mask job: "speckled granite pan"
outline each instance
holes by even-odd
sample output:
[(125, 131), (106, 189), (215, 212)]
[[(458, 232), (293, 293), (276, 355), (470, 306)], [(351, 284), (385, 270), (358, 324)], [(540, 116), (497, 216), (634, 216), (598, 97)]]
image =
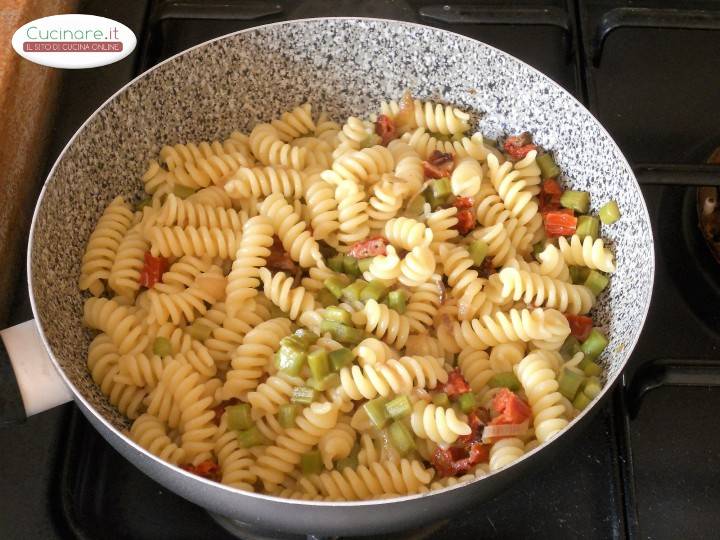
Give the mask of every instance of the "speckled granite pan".
[[(380, 100), (399, 97), (406, 87), (417, 97), (439, 99), (476, 113), (479, 129), (491, 136), (529, 130), (539, 144), (552, 150), (573, 186), (590, 192), (594, 207), (615, 198), (624, 214), (620, 222), (602, 231), (615, 250), (618, 269), (599, 309), (599, 322), (611, 335), (607, 365), (608, 387), (615, 381), (637, 341), (650, 301), (654, 268), (653, 242), (646, 207), (630, 168), (612, 139), (585, 108), (548, 78), (501, 51), (453, 33), (405, 23), (357, 19), (317, 19), (284, 23), (251, 29), (198, 46), (159, 65), (122, 89), (83, 125), (58, 160), (49, 177), (36, 211), (28, 260), (35, 312), (47, 345), (87, 417), (117, 449), (155, 479), (204, 507), (236, 519), (281, 529), (328, 534), (363, 534), (420, 525), (461, 507), (460, 502), (490, 496), (569, 438), (567, 433), (507, 469), (460, 489), (454, 488), (429, 496), (408, 497), (387, 502), (344, 504), (287, 502), (267, 496), (247, 494), (191, 476), (152, 457), (119, 434), (126, 424), (91, 381), (84, 364), (91, 335), (81, 324), (83, 298), (77, 289), (80, 261), (86, 241), (104, 207), (118, 194), (135, 198), (141, 191), (140, 175), (162, 144), (223, 138), (236, 129), (245, 130), (307, 100), (339, 119), (376, 110)], [(587, 412), (571, 424), (570, 432), (587, 418)]]

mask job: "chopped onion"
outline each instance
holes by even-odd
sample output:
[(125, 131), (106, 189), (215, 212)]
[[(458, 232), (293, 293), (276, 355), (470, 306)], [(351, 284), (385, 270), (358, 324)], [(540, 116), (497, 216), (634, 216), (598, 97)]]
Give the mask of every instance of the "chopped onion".
[(497, 438), (512, 437), (516, 437), (524, 435), (527, 433), (529, 423), (527, 420), (519, 424), (502, 424), (485, 426), (483, 430), (482, 442), (485, 443), (489, 442), (493, 439)]

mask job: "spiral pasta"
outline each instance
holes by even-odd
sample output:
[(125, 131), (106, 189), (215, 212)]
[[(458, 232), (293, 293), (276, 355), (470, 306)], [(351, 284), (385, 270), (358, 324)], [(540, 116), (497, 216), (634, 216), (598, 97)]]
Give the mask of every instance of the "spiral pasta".
[(273, 226), (285, 249), (293, 259), (306, 268), (317, 265), (317, 260), (321, 257), (318, 244), (310, 232), (306, 230), (306, 225), (303, 219), (284, 198), (281, 194), (276, 193), (267, 197), (259, 209), (261, 214), (265, 216), (272, 222)]
[(104, 290), (104, 285), (103, 281), (109, 278), (120, 245), (132, 222), (133, 213), (121, 197), (116, 197), (104, 211), (95, 229), (91, 235), (82, 260), (79, 284), (80, 290), (88, 290), (95, 296), (100, 296)]
[(460, 435), (468, 435), (472, 432), (469, 425), (457, 417), (454, 409), (439, 407), (433, 404), (428, 403), (422, 400), (418, 400), (414, 405), (410, 417), (410, 421), (413, 432), (419, 437), (423, 439), (428, 439), (438, 444), (451, 444), (455, 442)]
[(250, 468), (254, 461), (249, 451), (241, 447), (238, 442), (236, 433), (228, 428), (227, 413), (223, 413), (217, 431), (214, 438), (213, 451), (217, 459), (221, 474), (221, 483), (249, 491), (254, 491), (254, 484), (257, 478), (254, 474), (250, 472)]
[[(552, 325), (546, 323), (547, 314), (556, 310), (543, 310), (539, 308), (532, 311), (525, 309), (520, 311), (512, 308), (508, 313), (498, 313), (493, 316), (484, 316), (480, 319), (474, 319), (470, 321), (456, 322), (453, 329), (456, 341), (462, 348), (469, 347), (483, 350), (495, 345), (515, 341), (548, 340), (558, 336), (563, 336), (563, 340), (569, 333), (569, 326), (566, 320), (564, 325), (554, 320)], [(557, 313), (563, 318), (562, 314)]]
[(294, 147), (282, 140), (280, 134), (277, 129), (270, 124), (258, 124), (252, 130), (249, 137), (249, 144), (253, 154), (264, 166), (275, 165), (290, 167), (297, 170), (301, 170), (305, 168), (307, 157), (307, 150), (304, 148)]
[(120, 296), (133, 299), (140, 287), (140, 274), (144, 264), (144, 255), (149, 247), (149, 243), (144, 237), (140, 229), (140, 224), (130, 229), (118, 246), (115, 258), (112, 264), (108, 278), (108, 284), (111, 289)]
[(199, 227), (164, 227), (152, 226), (149, 231), (151, 246), (151, 253), (156, 256), (160, 254), (164, 257), (189, 255), (198, 256), (205, 255), (227, 259), (232, 257), (236, 252), (240, 237), (240, 233), (231, 229)]
[(421, 158), (416, 150), (406, 143), (396, 139), (390, 142), (388, 146), (395, 162), (394, 176), (406, 185), (410, 194), (416, 194), (421, 190), (424, 179), (424, 171)]
[(383, 364), (348, 367), (342, 368), (340, 372), (340, 384), (347, 397), (353, 400), (372, 399), (379, 395), (387, 397), (393, 394), (407, 394), (414, 388), (435, 388), (438, 383), (443, 383), (447, 381), (447, 373), (443, 368), (443, 363), (440, 359), (429, 356), (404, 356), (398, 359), (389, 359)]
[(361, 149), (374, 133), (374, 127), (371, 123), (356, 117), (351, 116), (346, 121), (338, 135), (338, 140), (339, 144), (333, 153), (333, 158), (337, 159), (341, 156), (349, 152)]
[(456, 206), (444, 209), (436, 210), (429, 215), (426, 224), (432, 232), (433, 236), (433, 246), (437, 246), (443, 242), (447, 242), (455, 238), (459, 235), (458, 231), (454, 228), (458, 223)]
[(517, 258), (517, 253), (515, 248), (509, 239), (507, 230), (501, 222), (497, 224), (489, 227), (485, 227), (476, 231), (476, 238), (483, 241), (488, 244), (488, 256), (492, 257), (492, 262), (494, 266), (504, 266), (511, 260)]
[(308, 102), (289, 111), (282, 113), (279, 119), (272, 119), (271, 124), (276, 130), (281, 141), (286, 142), (306, 134), (314, 132), (316, 127), (312, 117), (312, 105)]
[(338, 218), (339, 224), (338, 240), (345, 245), (350, 245), (366, 237), (370, 231), (366, 197), (365, 193), (361, 186), (350, 180), (346, 180), (337, 185), (335, 192), (335, 198), (338, 203)]
[(236, 138), (235, 133), (232, 133), (231, 138), (222, 142), (217, 141), (181, 144), (177, 144), (173, 146), (167, 145), (161, 149), (159, 155), (160, 161), (166, 165), (170, 172), (187, 164), (195, 164), (202, 160), (215, 156), (221, 156), (225, 154), (237, 152), (246, 153), (247, 147), (240, 139)]
[(307, 292), (303, 287), (292, 287), (293, 279), (282, 272), (277, 272), (274, 276), (265, 268), (260, 268), (260, 278), (263, 283), (264, 294), (268, 298), (283, 311), (293, 320), (297, 319), (302, 312), (315, 309), (315, 301), (312, 295)]
[(142, 352), (147, 347), (149, 340), (145, 332), (144, 324), (136, 318), (128, 307), (119, 305), (116, 301), (103, 298), (89, 298), (84, 305), (83, 323), (87, 326), (108, 334), (117, 348), (120, 354), (130, 354)]
[(133, 423), (130, 432), (130, 438), (141, 446), (162, 459), (171, 463), (177, 465), (185, 461), (186, 454), (184, 450), (176, 445), (168, 435), (168, 429), (164, 422), (153, 416), (148, 414), (141, 414)]
[(373, 258), (368, 269), (364, 274), (365, 279), (369, 281), (375, 279), (381, 280), (387, 283), (391, 283), (397, 280), (400, 276), (402, 272), (401, 267), (401, 261), (394, 247), (391, 245), (387, 246), (385, 255), (378, 255)]
[(483, 175), (483, 169), (480, 163), (471, 156), (459, 159), (450, 177), (452, 193), (458, 196), (469, 197), (475, 197), (480, 191)]
[(540, 263), (539, 273), (554, 279), (569, 282), (570, 280), (569, 270), (561, 251), (555, 246), (551, 244), (547, 244), (543, 250), (538, 256)]
[(433, 231), (424, 224), (411, 218), (400, 217), (389, 220), (385, 225), (384, 233), (389, 242), (395, 246), (409, 251), (416, 247), (429, 245), (433, 240)]
[(403, 284), (410, 287), (419, 287), (431, 277), (435, 270), (436, 263), (434, 255), (431, 249), (425, 246), (415, 246), (403, 259), (400, 265), (400, 272), (399, 281)]
[(480, 277), (477, 271), (473, 269), (473, 262), (467, 250), (461, 246), (454, 246), (450, 244), (441, 244), (439, 248), (439, 257), (443, 265), (443, 271), (448, 279), (448, 284), (452, 287), (451, 294), (456, 297), (462, 298), (464, 316), (460, 316), (461, 320), (466, 320), (473, 317), (486, 302), (486, 296), (483, 290), (486, 280)]
[(313, 236), (318, 240), (324, 240), (331, 244), (336, 244), (335, 236), (340, 226), (338, 219), (338, 202), (335, 198), (335, 190), (332, 185), (322, 180), (319, 180), (305, 189), (305, 198), (309, 214), (310, 222), (313, 232)]
[(147, 295), (150, 306), (149, 321), (161, 324), (171, 319), (175, 325), (194, 321), (198, 316), (206, 313), (208, 308), (206, 304), (214, 304), (224, 292), (225, 286), (225, 280), (219, 267), (213, 266), (207, 272), (200, 274), (188, 288), (180, 292), (164, 293), (153, 290), (148, 291)]
[(260, 198), (266, 197), (273, 193), (278, 193), (287, 198), (300, 198), (303, 194), (303, 174), (298, 171), (278, 166), (268, 166), (264, 167), (241, 167), (228, 179), (223, 188), (232, 199), (239, 199), (251, 197)]
[(519, 438), (506, 438), (495, 442), (490, 450), (489, 465), (490, 472), (504, 468), (521, 457), (525, 454), (524, 444)]
[(265, 485), (267, 489), (272, 489), (271, 486), (280, 484), (298, 461), (301, 454), (305, 452), (317, 444), (322, 437), (337, 424), (338, 409), (329, 403), (314, 403), (302, 410), (302, 414), (296, 420), (296, 427), (290, 428), (284, 434), (277, 437), (274, 445), (267, 448), (250, 469)]
[(433, 274), (430, 279), (414, 288), (408, 299), (407, 307), (405, 316), (409, 319), (412, 330), (421, 333), (426, 331), (426, 329), (431, 327), (441, 302), (440, 290), (441, 284), (441, 280), (439, 275)]
[(333, 469), (333, 462), (340, 459), (343, 459), (349, 456), (353, 448), (357, 433), (349, 424), (339, 422), (335, 427), (323, 435), (318, 442), (318, 446), (325, 468), (329, 470)]
[(128, 355), (120, 356), (117, 361), (118, 365), (118, 371), (114, 381), (131, 386), (144, 387), (151, 389), (157, 386), (158, 382), (161, 377), (165, 367), (171, 357), (162, 358), (157, 355), (148, 356), (143, 353), (137, 353)]
[(378, 180), (381, 174), (392, 172), (395, 163), (391, 152), (384, 146), (376, 145), (371, 147), (349, 152), (342, 155), (333, 162), (332, 169), (321, 173), (321, 178), (329, 183), (337, 185), (346, 180), (350, 180), (360, 183), (373, 183)]
[(266, 216), (255, 216), (245, 223), (242, 236), (233, 262), (231, 271), (228, 275), (226, 289), (226, 302), (228, 314), (232, 316), (242, 311), (244, 303), (256, 296), (257, 292), (256, 288), (259, 284), (259, 268), (265, 265), (266, 260), (270, 253), (270, 248), (273, 243), (273, 237), (274, 230), (271, 222)]
[(373, 186), (367, 213), (369, 218), (369, 225), (372, 230), (382, 230), (386, 222), (395, 216), (401, 207), (405, 190), (403, 185), (389, 181), (384, 181)]
[(254, 309), (244, 309), (232, 316), (228, 315), (224, 319), (221, 326), (213, 329), (212, 335), (204, 342), (215, 361), (222, 364), (230, 360), (231, 354), (242, 342), (245, 335), (251, 330), (270, 317), (270, 314), (256, 305)]
[(247, 392), (256, 389), (273, 355), (279, 349), (279, 340), (290, 332), (290, 320), (283, 318), (275, 318), (260, 324), (246, 334), (241, 345), (232, 353), (231, 367), (226, 376), (226, 381), (222, 390), (224, 399), (237, 398), (243, 397)]
[(382, 364), (388, 360), (397, 357), (397, 352), (392, 349), (386, 344), (375, 338), (366, 338), (357, 345), (353, 351), (357, 358), (360, 366)]
[(366, 318), (365, 331), (376, 334), (375, 335), (390, 345), (398, 348), (402, 348), (407, 340), (409, 333), (410, 324), (409, 320), (406, 316), (402, 315), (382, 304), (378, 304), (375, 300), (371, 299), (366, 303), (362, 312)]
[(104, 333), (100, 333), (92, 342), (89, 347), (87, 363), (92, 379), (99, 387), (101, 392), (107, 397), (109, 402), (117, 408), (119, 412), (132, 420), (139, 415), (143, 401), (147, 395), (147, 389), (125, 384), (116, 381), (119, 371), (118, 361), (120, 357), (117, 348), (110, 337)]
[[(602, 239), (546, 236), (548, 196), (555, 184), (542, 182), (536, 155), (545, 149), (510, 148), (517, 141), (532, 139), (526, 134), (496, 143), (468, 130), (470, 116), (449, 105), (421, 102), (405, 95), (401, 105), (392, 101), (382, 104), (382, 115), (350, 117), (341, 126), (322, 111), (315, 122), (311, 103), (303, 103), (245, 134), (235, 130), (226, 139), (164, 146), (140, 178), (147, 194), (134, 208), (119, 197), (111, 202), (91, 234), (80, 268), (84, 324), (99, 334), (90, 343), (86, 362), (91, 377), (109, 403), (131, 421), (129, 435), (139, 446), (186, 470), (239, 489), (306, 501), (330, 501), (396, 497), (470, 482), (507, 465), (557, 435), (579, 411), (559, 390), (559, 377), (569, 371), (584, 379), (582, 352), (568, 359), (571, 314), (588, 313), (596, 299), (588, 287), (572, 284), (570, 264), (610, 273), (616, 266)], [(483, 420), (494, 417), (506, 398), (530, 404), (516, 408), (519, 435), (495, 439), (485, 428), (490, 455), (475, 451)], [(435, 152), (448, 153), (450, 194), (444, 201), (430, 195), (436, 187)], [(376, 426), (381, 408), (390, 416), (382, 430)]]
[(310, 477), (303, 485), (308, 495), (314, 495), (321, 494), (329, 500), (354, 500), (385, 497), (389, 494), (404, 495), (421, 492), (432, 480), (433, 472), (424, 468), (420, 461), (402, 459), (399, 463), (374, 463), (369, 466), (360, 465), (356, 469), (346, 468), (341, 471), (333, 471)]
[(503, 201), (506, 207), (510, 212), (512, 216), (517, 218), (522, 225), (526, 224), (537, 214), (538, 208), (537, 204), (533, 199), (532, 193), (526, 189), (527, 181), (520, 179), (518, 171), (511, 171), (512, 167), (512, 162), (506, 162), (500, 165), (499, 160), (492, 153), (487, 156), (488, 174), (492, 184)]
[(515, 371), (525, 391), (532, 409), (534, 430), (537, 438), (541, 443), (550, 439), (565, 427), (569, 422), (564, 418), (565, 408), (561, 403), (562, 396), (558, 390), (559, 386), (552, 368), (540, 353), (533, 352), (528, 355), (515, 366)]
[(170, 185), (180, 185), (196, 189), (203, 188), (213, 185), (222, 185), (232, 173), (242, 166), (249, 167), (254, 163), (248, 156), (241, 152), (234, 152), (229, 154), (216, 155), (201, 159), (194, 162), (187, 162), (171, 171), (167, 180)]
[(591, 237), (587, 236), (581, 241), (577, 235), (573, 235), (569, 242), (563, 237), (558, 238), (558, 245), (564, 259), (568, 265), (580, 265), (593, 269), (611, 273), (615, 271), (615, 266), (612, 259), (612, 255), (609, 250), (604, 247), (603, 240), (599, 238), (593, 241)]
[[(453, 106), (430, 102), (422, 102), (418, 100), (413, 100), (412, 105), (412, 117), (413, 121), (410, 127), (419, 127), (426, 128), (432, 132), (446, 135), (464, 132), (469, 129), (469, 114), (465, 113)], [(382, 110), (384, 114), (393, 117), (399, 112), (400, 108), (396, 102), (383, 103)]]
[(511, 297), (514, 301), (522, 300), (527, 304), (533, 303), (537, 306), (542, 305), (572, 314), (584, 314), (589, 312), (594, 302), (594, 297), (590, 289), (582, 285), (575, 285), (534, 273), (518, 270), (514, 268), (505, 268), (498, 274), (503, 285), (502, 294), (506, 298)]
[(457, 360), (457, 364), (470, 386), (474, 392), (481, 392), (486, 386), (495, 373), (491, 366), (488, 354), (483, 350), (478, 350), (465, 348), (460, 353)]
[(489, 152), (488, 148), (483, 144), (483, 137), (479, 132), (469, 137), (464, 137), (459, 141), (448, 141), (442, 140), (434, 136), (423, 127), (419, 127), (413, 131), (402, 135), (401, 141), (407, 144), (415, 150), (421, 158), (427, 160), (435, 151), (456, 155), (458, 158), (471, 157), (483, 162)]

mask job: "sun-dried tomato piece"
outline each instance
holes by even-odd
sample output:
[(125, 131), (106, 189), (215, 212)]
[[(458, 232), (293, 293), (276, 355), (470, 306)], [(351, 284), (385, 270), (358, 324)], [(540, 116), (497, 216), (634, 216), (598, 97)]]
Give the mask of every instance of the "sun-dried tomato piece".
[(376, 236), (353, 244), (348, 253), (349, 255), (358, 259), (376, 256), (377, 255), (386, 255), (386, 249), (387, 241), (384, 237)]
[(498, 414), (490, 423), (491, 425), (508, 424), (521, 424), (531, 416), (531, 410), (528, 404), (515, 393), (506, 388), (502, 388), (493, 398), (493, 408)]
[(168, 260), (162, 256), (157, 257), (153, 256), (150, 251), (146, 251), (144, 255), (144, 265), (141, 271), (139, 281), (141, 286), (148, 288), (152, 288), (157, 283), (161, 281), (163, 273), (168, 270)]
[(461, 394), (471, 391), (471, 389), (468, 383), (457, 368), (449, 373), (447, 382), (445, 383), (443, 391), (448, 394), (449, 397), (453, 398), (458, 396)]
[(452, 172), (455, 166), (454, 155), (449, 153), (445, 153), (435, 150), (428, 158), (428, 160), (422, 162), (424, 170), (425, 176), (431, 178), (435, 178), (435, 179), (449, 176)]
[(504, 151), (514, 160), (522, 160), (527, 154), (529, 152), (537, 149), (537, 145), (532, 143), (532, 135), (528, 132), (524, 132), (516, 136), (508, 136), (504, 144)]
[(472, 208), (474, 203), (473, 199), (470, 197), (457, 196), (453, 202), (453, 206), (459, 210)]
[(270, 249), (271, 252), (266, 261), (267, 268), (272, 271), (284, 271), (294, 273), (298, 268), (296, 264), (285, 250), (280, 239), (276, 235), (273, 238), (273, 243)]
[(467, 209), (463, 209), (458, 212), (456, 216), (458, 221), (455, 227), (459, 232), (463, 236), (467, 234), (475, 228), (476, 223), (476, 219), (474, 215), (471, 210)]
[[(544, 215), (544, 224), (546, 234), (551, 237), (556, 236), (567, 236), (575, 234), (578, 219), (573, 214), (572, 209), (561, 209), (548, 212)], [(570, 212), (566, 212), (565, 210), (570, 210)]]
[(195, 466), (191, 464), (181, 465), (181, 468), (198, 476), (215, 481), (219, 481), (219, 466), (215, 461), (208, 459)]
[(442, 152), (438, 150), (434, 150), (428, 158), (428, 162), (436, 166), (441, 166), (446, 165), (450, 163), (454, 163), (454, 154)]
[(378, 117), (375, 123), (375, 133), (381, 137), (381, 144), (386, 147), (389, 142), (397, 137), (397, 130), (394, 121), (389, 117), (381, 113)]

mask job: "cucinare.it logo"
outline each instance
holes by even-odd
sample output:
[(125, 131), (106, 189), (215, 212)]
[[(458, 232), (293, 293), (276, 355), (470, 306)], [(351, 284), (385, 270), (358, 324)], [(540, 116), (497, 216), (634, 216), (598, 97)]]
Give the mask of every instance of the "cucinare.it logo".
[(137, 43), (136, 36), (128, 27), (114, 20), (102, 17), (89, 15), (68, 14), (51, 16), (32, 21), (19, 28), (13, 35), (12, 46), (19, 55), (33, 62), (51, 67), (75, 69), (96, 67), (113, 63), (126, 57), (132, 52)]

